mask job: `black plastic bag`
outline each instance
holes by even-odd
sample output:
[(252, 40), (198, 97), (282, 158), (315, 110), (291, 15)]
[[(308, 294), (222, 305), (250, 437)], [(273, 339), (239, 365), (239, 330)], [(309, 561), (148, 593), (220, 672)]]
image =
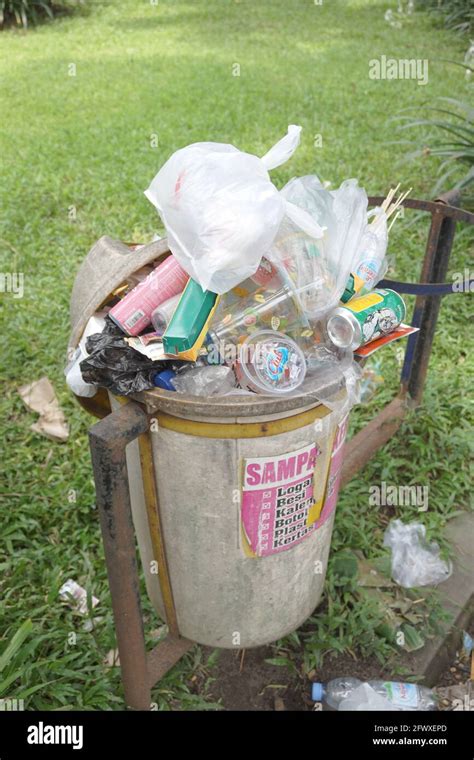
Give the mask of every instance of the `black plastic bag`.
[(86, 342), (86, 349), (89, 355), (80, 364), (80, 369), (85, 382), (107, 388), (115, 394), (125, 396), (154, 388), (153, 378), (156, 373), (173, 365), (171, 361), (152, 361), (129, 346), (125, 341), (123, 332), (107, 316), (104, 331), (89, 336)]

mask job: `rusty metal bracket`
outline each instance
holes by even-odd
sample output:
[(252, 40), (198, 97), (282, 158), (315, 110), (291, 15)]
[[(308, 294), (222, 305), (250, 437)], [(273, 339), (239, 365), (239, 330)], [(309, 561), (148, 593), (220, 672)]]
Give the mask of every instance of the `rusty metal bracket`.
[[(157, 492), (149, 445), (149, 419), (143, 407), (135, 402), (128, 402), (89, 429), (89, 436), (98, 507), (108, 575), (126, 704), (133, 709), (149, 710), (151, 705), (151, 688), (194, 644), (179, 635), (164, 547)], [(144, 476), (145, 497), (153, 540), (153, 547), (159, 570), (158, 575), (170, 633), (147, 656), (140, 598), (139, 579), (126, 458), (126, 446), (138, 438), (142, 464), (146, 469)]]
[[(455, 235), (456, 221), (474, 224), (474, 214), (459, 208), (460, 198), (460, 190), (454, 189), (442, 195), (434, 201), (405, 200), (402, 206), (431, 214), (431, 222), (419, 282), (428, 285), (438, 285), (443, 284), (446, 276)], [(401, 394), (408, 396), (411, 406), (417, 406), (421, 404), (423, 392), (441, 301), (442, 293), (435, 290), (429, 293), (417, 296), (411, 324), (420, 330), (408, 338), (404, 362), (401, 374)], [(379, 205), (383, 198), (373, 197), (369, 199), (370, 205)], [(389, 287), (388, 281), (384, 284)]]
[[(398, 395), (390, 402), (355, 436), (346, 444), (342, 474), (342, 484), (347, 483), (354, 474), (366, 464), (379, 448), (389, 440), (400, 426), (408, 409), (421, 404), (441, 301), (443, 294), (436, 290), (432, 293), (417, 296), (412, 319), (412, 325), (419, 328), (419, 332), (415, 333), (408, 338), (400, 381), (400, 389)], [(458, 190), (453, 190), (441, 196), (435, 201), (405, 200), (402, 206), (431, 214), (431, 224), (420, 276), (420, 283), (431, 285), (443, 283), (446, 276), (455, 235), (456, 221), (474, 224), (474, 214), (459, 208), (460, 194)], [(370, 197), (368, 203), (372, 206), (381, 205), (383, 197)], [(385, 286), (390, 287), (389, 282), (385, 281)]]

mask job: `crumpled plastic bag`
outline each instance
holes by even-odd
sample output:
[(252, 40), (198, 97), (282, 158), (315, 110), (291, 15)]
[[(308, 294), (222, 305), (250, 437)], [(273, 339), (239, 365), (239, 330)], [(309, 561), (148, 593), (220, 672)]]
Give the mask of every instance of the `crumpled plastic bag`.
[(93, 397), (97, 392), (97, 386), (84, 382), (81, 372), (80, 367), (81, 362), (86, 358), (87, 352), (85, 347), (87, 339), (89, 335), (101, 332), (105, 325), (105, 312), (97, 312), (88, 321), (78, 346), (71, 360), (65, 368), (64, 372), (67, 384), (76, 396), (83, 397)]
[(340, 702), (338, 710), (341, 711), (399, 711), (399, 709), (385, 697), (379, 694), (367, 683), (363, 683), (355, 689), (344, 699)]
[(233, 371), (230, 367), (218, 365), (211, 365), (207, 366), (186, 367), (173, 378), (173, 385), (177, 392), (192, 395), (208, 397), (218, 395), (225, 395), (236, 386), (236, 379)]
[(269, 170), (278, 167), (291, 157), (299, 144), (301, 127), (290, 124), (287, 134), (261, 158), (241, 151), (232, 145), (211, 142), (195, 143), (175, 152), (162, 167), (144, 194), (157, 209), (166, 228), (170, 249), (181, 265), (204, 289), (220, 294), (225, 293), (256, 272), (262, 257), (271, 245), (285, 214), (317, 239), (323, 236), (323, 229), (303, 210), (289, 203), (270, 180)]
[[(353, 361), (352, 353), (344, 349), (331, 352), (330, 348), (321, 345), (314, 348), (313, 354), (307, 355), (308, 369), (305, 380), (298, 391), (304, 394), (310, 401), (319, 401), (332, 411), (334, 420), (342, 420), (350, 410), (360, 402), (360, 383), (361, 371), (359, 366)], [(323, 351), (327, 353), (326, 360), (322, 356)]]
[(86, 341), (86, 350), (89, 355), (79, 364), (83, 380), (87, 383), (107, 388), (115, 394), (125, 396), (154, 388), (153, 378), (156, 373), (168, 367), (170, 363), (166, 362), (152, 361), (128, 345), (125, 341), (123, 332), (107, 316), (104, 331), (89, 336)]
[(283, 219), (277, 236), (267, 255), (268, 259), (277, 266), (280, 273), (286, 273), (288, 285), (293, 288), (295, 295), (299, 300), (306, 317), (312, 321), (320, 319), (338, 305), (350, 275), (354, 270), (361, 255), (359, 251), (363, 236), (368, 226), (367, 206), (368, 200), (365, 190), (359, 187), (356, 179), (345, 180), (335, 191), (328, 191), (314, 174), (290, 180), (280, 193), (289, 202), (299, 207), (304, 214), (309, 214), (318, 227), (324, 228), (324, 235), (316, 239), (307, 228), (301, 226), (295, 217)]
[(411, 523), (405, 524), (400, 520), (395, 520), (390, 523), (385, 532), (383, 545), (392, 549), (391, 571), (392, 577), (401, 587), (410, 588), (437, 584), (449, 578), (452, 572), (452, 563), (441, 559), (439, 546), (436, 542), (428, 543), (426, 539), (426, 527), (419, 523)]

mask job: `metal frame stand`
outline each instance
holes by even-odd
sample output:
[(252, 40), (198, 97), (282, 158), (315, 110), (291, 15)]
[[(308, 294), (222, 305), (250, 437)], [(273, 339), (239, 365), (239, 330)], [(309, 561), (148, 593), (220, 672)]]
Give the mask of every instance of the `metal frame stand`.
[[(148, 416), (144, 406), (136, 402), (129, 402), (94, 425), (89, 432), (90, 443), (98, 506), (108, 574), (126, 704), (135, 710), (149, 710), (151, 706), (151, 689), (195, 643), (180, 636), (169, 575), (152, 459)], [(392, 437), (399, 427), (409, 407), (420, 405), (442, 296), (447, 287), (436, 287), (446, 276), (457, 220), (474, 224), (474, 215), (457, 208), (460, 194), (451, 191), (434, 203), (407, 199), (403, 206), (431, 213), (432, 219), (419, 285), (383, 281), (385, 285), (405, 293), (418, 293), (412, 323), (421, 330), (409, 337), (406, 350), (399, 394), (346, 445), (342, 477), (342, 486)], [(125, 451), (126, 446), (138, 437), (145, 496), (155, 559), (158, 564), (159, 579), (169, 630), (168, 637), (147, 654), (145, 643), (139, 586), (139, 579)], [(384, 198), (370, 198), (371, 205), (379, 205)]]

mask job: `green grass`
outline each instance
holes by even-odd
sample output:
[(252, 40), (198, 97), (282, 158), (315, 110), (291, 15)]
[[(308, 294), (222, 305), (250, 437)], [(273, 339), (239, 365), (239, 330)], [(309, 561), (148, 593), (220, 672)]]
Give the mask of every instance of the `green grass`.
[[(278, 187), (297, 174), (315, 173), (334, 184), (355, 175), (371, 194), (384, 193), (396, 180), (413, 187), (413, 197), (428, 197), (438, 168), (432, 159), (403, 164), (392, 145), (393, 127), (388, 120), (400, 110), (443, 95), (467, 100), (473, 89), (459, 69), (432, 59), (440, 56), (461, 60), (464, 45), (454, 34), (434, 27), (427, 15), (416, 13), (397, 31), (384, 22), (384, 11), (394, 3), (363, 0), (325, 2), (320, 7), (307, 0), (186, 2), (162, 0), (155, 7), (145, 0), (116, 0), (112, 3), (89, 3), (89, 10), (23, 32), (11, 30), (0, 33), (1, 169), (0, 269), (25, 273), (25, 295), (21, 300), (2, 293), (3, 462), (0, 628), (5, 644), (21, 631), (0, 667), (0, 697), (24, 698), (28, 709), (120, 709), (123, 705), (118, 673), (102, 665), (114, 637), (87, 441), (90, 418), (71, 400), (62, 375), (68, 334), (68, 300), (76, 269), (93, 242), (103, 234), (129, 241), (149, 241), (160, 222), (142, 193), (164, 160), (176, 149), (199, 139), (231, 142), (252, 153), (263, 154), (294, 122), (304, 127), (301, 146), (292, 160), (272, 174)], [(380, 555), (384, 527), (393, 513), (367, 506), (369, 483), (430, 484), (430, 508), (422, 518), (437, 539), (446, 521), (469, 502), (468, 441), (469, 395), (472, 385), (468, 296), (450, 296), (442, 305), (423, 409), (411, 415), (395, 438), (340, 495), (333, 550), (351, 547), (372, 558)], [(313, 639), (302, 639), (307, 670), (315, 664), (318, 652), (353, 648), (357, 654), (386, 656), (387, 642), (370, 630), (378, 611), (357, 605), (349, 587), (339, 584), (331, 568), (327, 586), (325, 612), (315, 622)], [(15, 388), (46, 374), (52, 380), (72, 428), (68, 444), (54, 444), (29, 431), (35, 416), (25, 410)], [(187, 656), (153, 692), (159, 709), (204, 707), (212, 667), (198, 651)], [(396, 278), (418, 279), (427, 228), (422, 220), (412, 226), (400, 221), (390, 241)], [(430, 58), (430, 82), (425, 88), (414, 81), (373, 81), (368, 78), (368, 60), (381, 56)], [(100, 598), (100, 621), (92, 634), (82, 631), (82, 620), (58, 602), (58, 588), (71, 576)], [(395, 347), (383, 353), (385, 382), (375, 403), (354, 412), (354, 430), (394, 393), (398, 370)], [(453, 253), (449, 274), (467, 267), (472, 237), (464, 230)], [(148, 629), (161, 625), (146, 602)], [(405, 520), (417, 518), (415, 510), (400, 511)], [(191, 679), (193, 672), (205, 686), (197, 691)], [(341, 618), (337, 626), (330, 625), (331, 610)], [(323, 148), (314, 147), (315, 134), (322, 134)], [(158, 134), (159, 148), (149, 145), (152, 134)], [(234, 63), (240, 64), (240, 77), (231, 76)], [(74, 63), (77, 76), (68, 75)], [(72, 489), (77, 502), (68, 501)]]

